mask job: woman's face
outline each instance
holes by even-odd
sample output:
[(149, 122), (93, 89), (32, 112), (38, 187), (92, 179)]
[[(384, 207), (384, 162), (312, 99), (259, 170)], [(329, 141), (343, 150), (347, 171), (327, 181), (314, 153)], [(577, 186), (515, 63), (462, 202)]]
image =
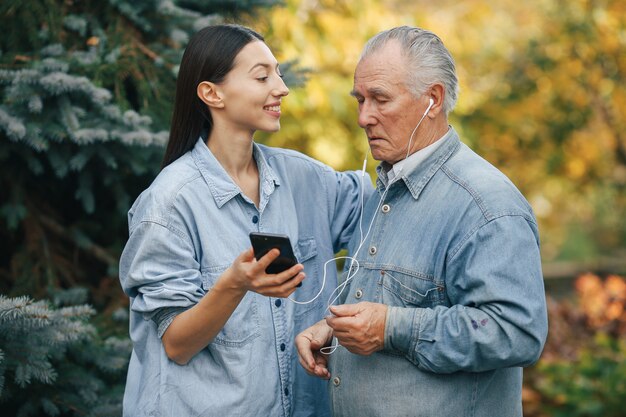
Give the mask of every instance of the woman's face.
[(288, 89), (282, 79), (278, 63), (267, 45), (260, 41), (252, 41), (245, 46), (235, 58), (234, 66), (222, 82), (216, 88), (221, 97), (224, 104), (223, 111), (223, 120), (233, 128), (250, 134), (257, 130), (272, 132), (280, 129), (281, 99), (289, 93)]

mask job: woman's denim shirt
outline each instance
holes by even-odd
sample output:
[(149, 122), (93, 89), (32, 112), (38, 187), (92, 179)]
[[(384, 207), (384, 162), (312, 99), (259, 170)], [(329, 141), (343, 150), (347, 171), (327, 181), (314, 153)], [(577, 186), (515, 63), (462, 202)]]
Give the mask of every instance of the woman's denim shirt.
[[(306, 276), (302, 286), (290, 297), (302, 301), (310, 300), (321, 288), (324, 263), (347, 244), (359, 219), (361, 206), (361, 174), (356, 172), (340, 173), (297, 152), (254, 144), (254, 156), (260, 173), (260, 203), (258, 208), (245, 196), (220, 165), (201, 139), (194, 148), (163, 170), (148, 189), (141, 194), (129, 212), (130, 236), (120, 261), (120, 278), (123, 289), (130, 298), (130, 330), (133, 346), (124, 400), (124, 416), (328, 416), (328, 401), (324, 382), (307, 375), (298, 364), (293, 341), (295, 334), (322, 318), (329, 297), (337, 282), (336, 268), (331, 265), (327, 268), (327, 281), (322, 295), (310, 304), (298, 305), (286, 299), (270, 298), (251, 292), (246, 295), (215, 339), (182, 367), (167, 358), (160, 338), (173, 319), (175, 314), (194, 305), (210, 290), (218, 278), (239, 254), (250, 247), (248, 235), (253, 231), (285, 234), (290, 237), (296, 257), (304, 265)], [(365, 198), (373, 192), (369, 178), (365, 176)]]
[[(403, 173), (401, 179), (391, 184), (381, 203), (384, 192), (379, 165), (378, 194), (371, 196), (364, 209), (363, 229), (371, 228), (357, 256), (359, 268), (343, 294), (345, 303), (369, 302), (388, 304), (383, 350), (369, 356), (354, 355), (341, 346), (330, 358), (331, 379), (328, 387), (334, 416), (410, 416), (521, 417), (522, 367), (533, 363), (539, 358), (547, 335), (547, 313), (541, 266), (537, 225), (530, 206), (511, 182), (500, 172), (460, 142), (455, 131), (451, 128), (440, 146), (411, 172)], [(354, 253), (362, 238), (356, 232), (349, 246), (350, 253)]]

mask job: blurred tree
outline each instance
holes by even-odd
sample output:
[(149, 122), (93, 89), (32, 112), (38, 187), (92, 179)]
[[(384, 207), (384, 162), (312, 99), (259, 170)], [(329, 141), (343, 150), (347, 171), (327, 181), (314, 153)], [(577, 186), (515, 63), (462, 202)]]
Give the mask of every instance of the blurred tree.
[(508, 11), (510, 26), (516, 28), (515, 33), (503, 36), (510, 43), (506, 49), (489, 49), (472, 58), (472, 70), (480, 74), (468, 81), (482, 93), (481, 101), (459, 117), (474, 147), (513, 177), (529, 197), (543, 225), (544, 258), (586, 259), (609, 254), (624, 256), (618, 251), (626, 244), (626, 223), (623, 219), (626, 207), (626, 138), (624, 134), (626, 111), (626, 59), (623, 52), (626, 45), (626, 3), (619, 1), (539, 1), (517, 15)]
[[(455, 58), (461, 87), (459, 102), (451, 117), (451, 122), (470, 146), (509, 175), (529, 199), (539, 217), (544, 259), (587, 259), (605, 255), (622, 256), (626, 243), (626, 223), (623, 219), (626, 208), (626, 139), (624, 135), (626, 88), (624, 81), (626, 68), (625, 49), (626, 3), (616, 0), (548, 0), (487, 2), (483, 0), (452, 1), (365, 0), (357, 3), (345, 0), (304, 1), (288, 0), (287, 6), (273, 11), (269, 31), (280, 44), (280, 58), (288, 60), (295, 58), (309, 71), (309, 80), (304, 88), (292, 90), (286, 100), (281, 132), (262, 137), (271, 144), (299, 149), (339, 169), (358, 168), (367, 148), (363, 133), (356, 123), (356, 106), (349, 93), (358, 56), (366, 40), (379, 31), (402, 24), (417, 25), (433, 31), (443, 39)], [(375, 163), (369, 163), (370, 174), (374, 172)]]
[[(267, 0), (227, 1), (184, 1), (152, 0), (140, 2), (121, 0), (96, 1), (8, 0), (0, 4), (0, 21), (5, 33), (0, 42), (0, 161), (3, 165), (0, 181), (0, 292), (18, 295), (44, 296), (48, 288), (82, 285), (116, 287), (117, 257), (126, 237), (126, 213), (132, 202), (158, 171), (168, 128), (178, 63), (190, 34), (207, 24), (231, 20), (236, 14), (253, 12), (255, 6), (268, 6), (276, 2)], [(103, 276), (115, 283), (104, 283)]]
[(0, 294), (0, 406), (5, 416), (67, 416), (71, 415), (92, 416), (121, 416), (121, 399), (130, 350), (130, 341), (127, 337), (121, 338), (112, 336), (104, 337), (88, 321), (95, 312), (90, 306), (78, 305), (86, 300), (87, 291), (75, 290), (58, 291), (52, 296), (53, 302), (34, 301), (29, 297), (8, 298)]
[[(209, 24), (232, 20), (237, 16), (251, 20), (257, 7), (277, 3), (269, 0), (228, 0), (200, 1), (148, 0), (137, 2), (126, 0), (3, 0), (0, 7), (0, 116), (0, 274), (0, 408), (12, 415), (119, 415), (126, 362), (129, 352), (127, 333), (127, 298), (122, 294), (117, 278), (118, 257), (127, 236), (126, 213), (133, 201), (159, 170), (168, 128), (178, 64), (191, 33)], [(58, 310), (46, 301), (32, 300), (57, 297), (59, 289), (87, 287), (84, 300)], [(119, 360), (116, 372), (111, 372), (110, 360)]]
[[(285, 7), (273, 9), (268, 27), (261, 30), (276, 41), (278, 59), (288, 61), (297, 60), (299, 66), (307, 71), (308, 78), (305, 86), (291, 90), (290, 95), (286, 97), (280, 132), (269, 135), (259, 134), (260, 139), (271, 145), (297, 149), (329, 164), (337, 169), (360, 169), (368, 147), (365, 137), (356, 120), (356, 102), (349, 94), (352, 89), (352, 77), (361, 49), (368, 38), (384, 28), (402, 24), (411, 24), (414, 19), (399, 14), (392, 1), (366, 0), (358, 2), (342, 0), (310, 1), (287, 0)], [(376, 164), (370, 163), (371, 173)]]

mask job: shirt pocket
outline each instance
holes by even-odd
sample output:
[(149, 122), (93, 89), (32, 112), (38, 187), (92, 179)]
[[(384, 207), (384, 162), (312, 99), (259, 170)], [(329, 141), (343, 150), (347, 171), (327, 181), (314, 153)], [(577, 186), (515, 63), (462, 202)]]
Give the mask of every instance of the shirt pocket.
[(436, 282), (433, 276), (410, 271), (395, 269), (381, 269), (378, 283), (381, 288), (380, 294), (381, 302), (387, 305), (405, 307), (418, 307), (423, 308), (434, 307), (444, 303), (445, 285), (441, 282)]
[[(317, 247), (315, 239), (311, 237), (299, 239), (295, 248), (294, 253), (299, 263), (303, 264), (306, 276), (301, 285), (289, 298), (305, 304), (295, 304), (295, 316), (300, 317), (304, 316), (312, 310), (319, 307), (323, 302), (324, 292), (317, 296), (322, 288), (323, 275), (320, 275), (319, 263), (317, 259)], [(330, 274), (327, 274), (326, 281), (327, 286)], [(314, 298), (312, 302), (306, 303)]]
[[(260, 327), (257, 294), (249, 291), (243, 298), (223, 327), (213, 340), (212, 343), (230, 347), (240, 348), (249, 344), (260, 335)], [(207, 292), (211, 290), (217, 280), (228, 266), (214, 270), (202, 271), (202, 283), (203, 289)]]

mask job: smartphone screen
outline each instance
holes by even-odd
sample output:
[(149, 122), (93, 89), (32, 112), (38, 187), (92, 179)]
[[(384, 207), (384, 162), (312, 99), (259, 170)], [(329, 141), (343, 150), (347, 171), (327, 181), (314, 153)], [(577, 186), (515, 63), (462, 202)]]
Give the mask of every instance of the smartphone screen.
[(289, 237), (285, 235), (253, 232), (250, 235), (250, 239), (256, 259), (259, 260), (272, 249), (275, 248), (279, 249), (280, 254), (266, 269), (266, 273), (271, 274), (276, 274), (286, 270), (298, 263), (298, 262), (293, 252)]

